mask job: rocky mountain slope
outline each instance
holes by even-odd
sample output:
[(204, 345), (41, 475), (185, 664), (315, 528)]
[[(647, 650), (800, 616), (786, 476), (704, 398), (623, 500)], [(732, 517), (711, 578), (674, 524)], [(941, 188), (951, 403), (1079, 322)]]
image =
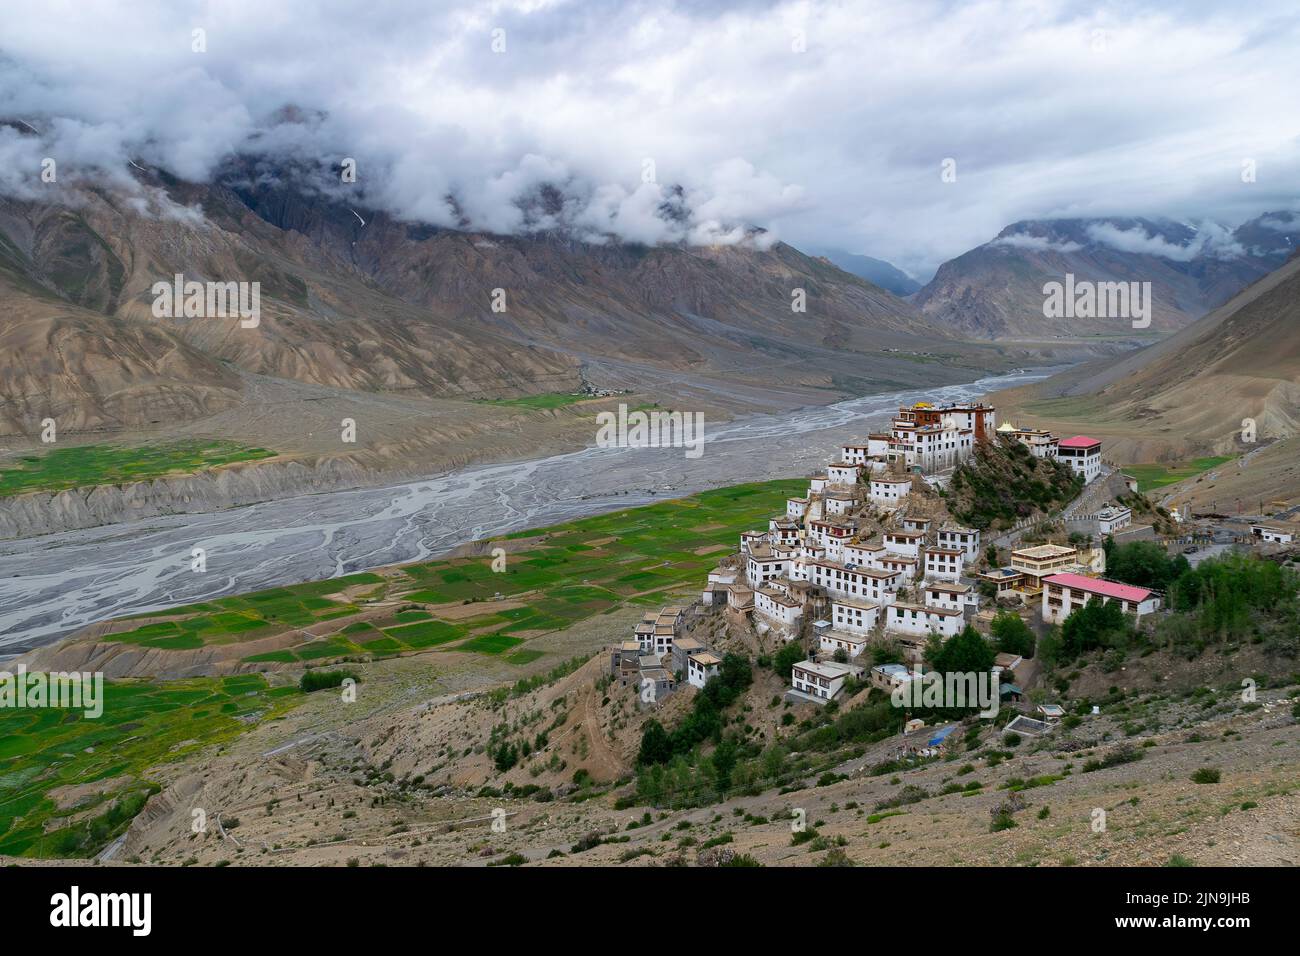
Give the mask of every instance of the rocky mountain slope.
[[(1258, 704), (1243, 704), (1239, 694), (1207, 692), (1215, 677), (1183, 675), (1184, 662), (1160, 652), (1126, 674), (1085, 667), (1081, 678), (1116, 691), (1098, 693), (1102, 714), (1082, 717), (1044, 737), (1011, 741), (996, 728), (965, 724), (952, 736), (954, 759), (900, 761), (897, 735), (828, 757), (780, 790), (738, 786), (720, 801), (696, 807), (646, 804), (626, 785), (645, 714), (637, 709), (637, 688), (605, 684), (603, 653), (571, 675), (520, 693), (497, 693), (478, 665), (473, 680), (454, 654), (438, 655), (438, 668), (417, 657), (366, 666), (356, 704), (341, 704), (337, 693), (323, 690), (281, 719), (260, 722), (244, 736), (149, 771), (161, 787), (129, 828), (113, 862), (206, 865), (583, 865), (716, 866), (742, 855), (764, 865), (940, 865), (1159, 866), (1178, 856), (1196, 865), (1294, 865), (1298, 858), (1294, 689), (1261, 689)], [(735, 706), (737, 723), (766, 740), (793, 738), (801, 729), (781, 723), (787, 712), (799, 722), (822, 719), (815, 705), (769, 706), (783, 682), (763, 673)], [(490, 749), (503, 731), (536, 743), (531, 753), (505, 773), (494, 767)], [(653, 716), (672, 725), (688, 712), (698, 691), (686, 685), (656, 709)], [(194, 806), (228, 822), (196, 836), (190, 825)], [(1138, 669), (1163, 676), (1155, 690), (1144, 685)], [(1195, 772), (1215, 770), (1214, 783), (1194, 783)], [(1105, 829), (1096, 831), (1097, 807), (1105, 810)], [(808, 833), (796, 835), (797, 809)], [(866, 706), (858, 697), (840, 709)]]
[(839, 268), (851, 274), (856, 275), (900, 297), (906, 297), (920, 290), (923, 285), (889, 262), (868, 256), (850, 253), (841, 249), (810, 247), (805, 251), (825, 258)]
[(1108, 441), (1107, 453), (1125, 461), (1154, 461), (1168, 454), (1226, 454), (1251, 450), (1242, 440), (1242, 419), (1254, 419), (1257, 441), (1287, 438), (1300, 430), (1300, 256), (1235, 296), (1231, 301), (1169, 338), (1117, 360), (1086, 364), (1043, 382), (994, 397), (1009, 418), (1060, 430), (1084, 429)]
[[(491, 236), (408, 224), (324, 197), (286, 172), (235, 164), (213, 185), (182, 183), (157, 172), (138, 172), (147, 201), (101, 190), (54, 186), (50, 202), (0, 200), (0, 341), (6, 346), (7, 373), (0, 387), (0, 433), (33, 435), (41, 418), (53, 417), (67, 430), (124, 430), (156, 422), (201, 418), (241, 402), (240, 372), (361, 392), (475, 398), (575, 390), (585, 377), (615, 388), (669, 383), (683, 373), (731, 377), (739, 382), (864, 390), (872, 380), (899, 382), (914, 365), (887, 350), (914, 351), (954, 339), (894, 295), (755, 231), (745, 243), (712, 247), (593, 245), (550, 234)], [(237, 318), (155, 318), (153, 285), (180, 273), (188, 280), (260, 282), (262, 315), (256, 328), (242, 327)], [(970, 379), (969, 370), (935, 369), (936, 380)], [(1005, 361), (989, 352), (982, 368)], [(805, 312), (791, 308), (796, 297), (806, 300)]]
[(1230, 232), (1207, 223), (1199, 227), (1165, 220), (1133, 219), (1070, 219), (1021, 221), (1006, 227), (996, 238), (942, 265), (931, 282), (911, 299), (927, 317), (976, 338), (1045, 340), (1093, 335), (1133, 337), (1134, 329), (1125, 317), (1044, 317), (1044, 284), (1064, 281), (1067, 273), (1082, 282), (1151, 282), (1151, 330), (1159, 332), (1179, 329), (1225, 302), (1248, 285), (1282, 265), (1300, 238), (1300, 225), (1293, 231), (1288, 213), (1262, 215)]

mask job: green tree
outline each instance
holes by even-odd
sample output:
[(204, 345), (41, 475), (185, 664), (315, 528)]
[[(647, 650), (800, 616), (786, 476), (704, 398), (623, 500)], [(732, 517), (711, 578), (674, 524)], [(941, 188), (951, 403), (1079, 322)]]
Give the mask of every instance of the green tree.
[(1061, 659), (1068, 660), (1082, 653), (1104, 646), (1121, 648), (1127, 645), (1132, 632), (1132, 627), (1117, 601), (1104, 602), (1094, 597), (1083, 607), (1071, 613), (1060, 627), (1061, 649)]
[(638, 763), (643, 766), (667, 763), (673, 755), (673, 746), (669, 735), (664, 728), (657, 720), (650, 719), (644, 727), (638, 759)]
[(967, 625), (962, 631), (934, 650), (932, 645), (927, 646), (926, 656), (933, 669), (945, 673), (977, 673), (988, 672), (993, 665), (996, 651), (973, 626)]
[(776, 654), (773, 661), (773, 667), (775, 672), (786, 680), (790, 679), (794, 665), (806, 659), (806, 653), (800, 641), (796, 640), (784, 645)]
[(1107, 576), (1134, 586), (1164, 590), (1190, 570), (1189, 564), (1181, 554), (1170, 559), (1162, 545), (1151, 541), (1137, 541), (1117, 546), (1109, 536), (1104, 546), (1107, 564)]
[(872, 663), (876, 666), (892, 663), (903, 663), (903, 656), (896, 643), (877, 643), (872, 645), (871, 649)]
[(1035, 638), (1032, 630), (1018, 614), (1010, 611), (1004, 611), (996, 614), (991, 624), (990, 629), (997, 651), (1028, 657), (1033, 657)]

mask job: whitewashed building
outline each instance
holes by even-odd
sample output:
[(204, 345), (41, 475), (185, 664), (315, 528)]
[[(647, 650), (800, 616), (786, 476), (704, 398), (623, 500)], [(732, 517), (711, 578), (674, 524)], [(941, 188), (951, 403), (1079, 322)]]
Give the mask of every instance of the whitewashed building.
[(927, 636), (933, 633), (949, 639), (959, 632), (964, 622), (964, 616), (962, 611), (901, 602), (896, 602), (887, 606), (885, 627), (888, 632), (917, 636)]
[(851, 540), (857, 528), (851, 523), (840, 519), (828, 519), (808, 522), (807, 539), (826, 548), (826, 555), (835, 560), (841, 560), (843, 546)]
[(964, 552), (958, 549), (936, 548), (926, 548), (924, 559), (924, 578), (952, 581), (958, 581), (962, 574), (964, 563)]
[(689, 656), (687, 660), (687, 672), (688, 682), (695, 687), (703, 689), (708, 680), (717, 675), (720, 670), (721, 658), (711, 651), (706, 651)]
[(861, 667), (833, 662), (815, 662), (806, 660), (795, 665), (792, 670), (792, 688), (797, 692), (820, 702), (826, 702), (834, 699), (842, 689), (845, 681), (850, 675), (861, 672)]
[(846, 492), (828, 492), (823, 497), (824, 512), (827, 517), (839, 516), (848, 514), (858, 505), (861, 499), (857, 496)]
[(960, 610), (967, 606), (976, 606), (979, 598), (968, 584), (934, 581), (920, 586), (924, 595), (924, 603), (929, 607), (940, 608), (948, 610)]
[(974, 447), (974, 434), (973, 430), (952, 426), (946, 423), (923, 425), (909, 422), (895, 421), (889, 456), (891, 460), (902, 463), (907, 467), (917, 467), (926, 472), (938, 471), (953, 467), (969, 457)]
[(890, 663), (875, 666), (871, 668), (871, 681), (874, 686), (888, 693), (892, 693), (895, 688), (921, 678), (921, 674), (908, 668), (902, 664)]
[(803, 617), (803, 607), (783, 590), (768, 585), (756, 589), (754, 593), (754, 611), (756, 615), (762, 617), (782, 631), (789, 632), (797, 629)]
[(863, 567), (880, 567), (877, 560), (886, 553), (882, 545), (846, 544), (842, 550), (842, 559), (846, 566)]
[(1130, 508), (1119, 506), (1109, 506), (1098, 512), (1095, 517), (1098, 523), (1098, 530), (1101, 535), (1107, 535), (1128, 527), (1132, 524), (1132, 513)]
[(877, 478), (873, 476), (869, 483), (869, 494), (871, 502), (886, 506), (896, 506), (911, 493), (912, 484), (910, 479)]
[(856, 486), (861, 470), (861, 465), (853, 463), (838, 462), (830, 464), (827, 468), (827, 480), (830, 485), (849, 486)]
[(832, 598), (855, 598), (881, 604), (893, 599), (893, 594), (897, 589), (900, 577), (899, 573), (872, 567), (847, 568), (841, 563), (826, 559), (805, 562), (809, 582), (823, 588)]
[(1058, 459), (1084, 478), (1085, 484), (1090, 483), (1098, 478), (1101, 472), (1101, 441), (1085, 436), (1076, 436), (1059, 442)]
[(1251, 535), (1261, 542), (1279, 544), (1291, 543), (1296, 538), (1294, 529), (1278, 525), (1257, 524), (1251, 526)]
[(913, 532), (917, 532), (923, 535), (928, 534), (933, 523), (932, 519), (927, 517), (913, 516), (904, 516), (900, 519), (903, 531)]
[(831, 600), (832, 622), (835, 629), (857, 636), (862, 636), (872, 631), (879, 622), (881, 605), (873, 602), (846, 598), (837, 598)]
[(890, 553), (915, 558), (919, 558), (920, 548), (924, 543), (925, 536), (922, 532), (904, 531), (888, 531), (883, 533), (882, 538), (885, 550)]
[(1072, 573), (1063, 573), (1046, 577), (1043, 582), (1041, 619), (1050, 623), (1060, 623), (1072, 613), (1086, 606), (1091, 599), (1099, 599), (1104, 603), (1119, 601), (1124, 612), (1140, 617), (1155, 612), (1160, 606), (1160, 599), (1150, 589), (1091, 578)]
[(831, 630), (822, 633), (819, 638), (819, 645), (822, 653), (828, 657), (832, 657), (836, 651), (843, 651), (850, 661), (856, 658), (866, 649), (868, 642), (865, 636), (858, 634), (852, 634)]
[(746, 558), (746, 581), (751, 588), (757, 588), (775, 579), (788, 576), (793, 558), (785, 556), (778, 556), (770, 546), (752, 547)]
[(962, 550), (967, 561), (973, 561), (977, 560), (980, 543), (980, 533), (977, 529), (973, 529), (951, 524), (946, 524), (939, 529), (936, 538), (938, 545), (942, 548), (954, 548)]

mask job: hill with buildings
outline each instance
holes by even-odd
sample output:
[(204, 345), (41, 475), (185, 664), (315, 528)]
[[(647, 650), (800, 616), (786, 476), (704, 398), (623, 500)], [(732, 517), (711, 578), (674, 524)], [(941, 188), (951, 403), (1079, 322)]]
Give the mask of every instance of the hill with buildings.
[[(103, 730), (78, 720), (7, 727), (23, 746), (0, 764), (0, 795), (25, 809), (0, 823), (0, 852), (22, 856), (103, 854), (112, 862), (197, 865), (757, 865), (958, 864), (1125, 865), (1295, 862), (1294, 730), (1300, 715), (1294, 672), (1297, 581), (1284, 548), (1191, 567), (1149, 542), (1082, 549), (1058, 530), (1044, 543), (1002, 547), (955, 521), (925, 420), (935, 413), (952, 441), (974, 420), (991, 427), (992, 408), (920, 404), (903, 408), (888, 439), (845, 445), (808, 481), (739, 487), (511, 536), (502, 570), (489, 541), (461, 556), (220, 600), (114, 622), (20, 661), (29, 668), (99, 668), (129, 678), (130, 722)], [(984, 455), (1020, 459), (991, 437), (956, 456), (963, 468)], [(43, 776), (10, 772), (33, 759), (48, 762)], [(942, 688), (950, 675), (971, 677), (970, 692)], [(907, 696), (940, 676), (938, 696)], [(1132, 580), (1156, 572), (1165, 591)], [(1258, 695), (1244, 698), (1240, 675), (1249, 675)]]

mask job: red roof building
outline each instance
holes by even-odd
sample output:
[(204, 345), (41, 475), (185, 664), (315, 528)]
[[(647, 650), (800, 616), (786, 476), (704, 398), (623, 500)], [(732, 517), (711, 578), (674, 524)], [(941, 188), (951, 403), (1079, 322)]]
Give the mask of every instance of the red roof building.
[(1094, 596), (1105, 601), (1120, 601), (1123, 612), (1141, 615), (1153, 612), (1159, 608), (1160, 600), (1150, 589), (1097, 579), (1078, 574), (1065, 572), (1048, 576), (1043, 579), (1042, 618), (1049, 623), (1058, 623), (1074, 611), (1084, 607)]
[(1070, 438), (1061, 440), (1059, 444), (1060, 448), (1072, 448), (1085, 449), (1100, 445), (1101, 441), (1087, 436), (1076, 436)]
[(1044, 579), (1046, 583), (1056, 583), (1077, 590), (1082, 590), (1102, 596), (1133, 602), (1145, 601), (1154, 592), (1145, 588), (1097, 579), (1074, 573), (1062, 573), (1050, 576)]

